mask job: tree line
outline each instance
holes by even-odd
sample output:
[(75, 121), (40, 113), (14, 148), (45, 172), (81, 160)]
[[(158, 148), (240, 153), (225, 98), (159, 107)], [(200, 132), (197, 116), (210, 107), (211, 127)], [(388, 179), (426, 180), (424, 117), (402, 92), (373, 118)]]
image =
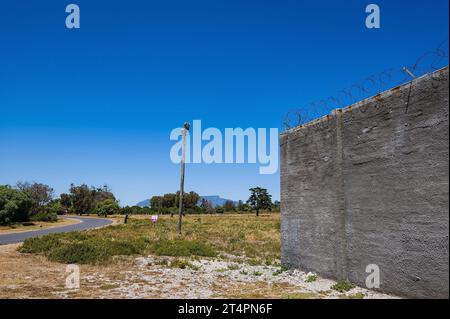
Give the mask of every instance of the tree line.
[[(258, 217), (260, 210), (279, 211), (280, 207), (279, 201), (272, 202), (272, 198), (266, 189), (260, 187), (250, 188), (250, 198), (245, 203), (241, 200), (236, 203), (228, 199), (222, 206), (214, 206), (214, 204), (193, 191), (183, 194), (183, 212), (189, 214), (210, 214), (230, 212), (248, 212), (255, 211)], [(161, 196), (154, 196), (150, 198), (150, 208), (154, 211), (160, 214), (175, 214), (178, 212), (179, 202), (179, 192), (174, 193), (168, 193)]]
[(18, 182), (14, 187), (7, 185), (0, 185), (0, 225), (6, 225), (14, 223), (33, 221), (56, 221), (58, 215), (70, 213), (80, 215), (93, 213), (106, 216), (107, 215), (118, 213), (120, 209), (118, 202), (113, 194), (107, 185), (100, 187), (88, 186), (84, 184), (79, 186), (70, 185), (69, 193), (62, 193), (59, 198), (55, 198), (53, 188), (47, 185), (40, 183)]
[[(137, 214), (169, 214), (173, 215), (178, 212), (179, 200), (179, 192), (165, 194), (161, 196), (154, 196), (150, 198), (150, 207), (128, 206), (120, 207), (118, 201), (111, 190), (107, 185), (99, 187), (89, 186), (85, 184), (77, 185), (71, 184), (68, 193), (64, 193), (55, 199), (54, 191), (50, 186), (40, 183), (18, 182), (14, 187), (7, 185), (0, 185), (0, 225), (7, 225), (12, 223), (32, 221), (56, 221), (59, 214), (96, 214), (100, 216), (106, 216), (114, 214), (132, 215)], [(272, 202), (271, 195), (262, 187), (250, 188), (250, 196), (246, 202), (240, 201), (236, 203), (232, 201), (226, 201), (223, 206), (215, 206), (193, 191), (183, 194), (183, 214), (219, 214), (227, 212), (248, 212), (255, 211), (257, 216), (263, 210), (279, 211), (279, 201)]]
[(62, 208), (59, 203), (53, 200), (53, 189), (47, 185), (39, 183), (34, 183), (20, 182), (14, 187), (7, 185), (0, 185), (0, 225), (6, 225), (17, 222), (36, 221), (55, 221)]

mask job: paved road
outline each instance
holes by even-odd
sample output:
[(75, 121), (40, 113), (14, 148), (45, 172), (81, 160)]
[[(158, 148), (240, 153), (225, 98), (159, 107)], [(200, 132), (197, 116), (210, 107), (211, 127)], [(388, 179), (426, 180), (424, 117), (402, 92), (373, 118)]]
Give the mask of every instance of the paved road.
[(4, 244), (8, 244), (21, 242), (28, 238), (54, 233), (66, 232), (75, 231), (79, 231), (99, 227), (111, 224), (113, 222), (108, 219), (97, 218), (75, 217), (67, 217), (67, 219), (71, 219), (80, 220), (81, 223), (72, 224), (64, 226), (57, 227), (44, 229), (40, 230), (12, 233), (0, 235), (0, 245)]

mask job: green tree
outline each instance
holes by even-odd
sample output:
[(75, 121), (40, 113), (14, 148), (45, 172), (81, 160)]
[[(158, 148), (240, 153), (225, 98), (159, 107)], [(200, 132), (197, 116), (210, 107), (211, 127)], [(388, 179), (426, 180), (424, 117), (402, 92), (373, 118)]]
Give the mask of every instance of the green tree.
[(235, 204), (234, 202), (230, 200), (226, 200), (223, 206), (223, 209), (227, 212), (234, 212), (236, 208)]
[(154, 211), (158, 211), (159, 213), (163, 207), (162, 205), (163, 201), (163, 197), (161, 196), (154, 196), (150, 198), (150, 206)]
[[(191, 191), (191, 192), (183, 194), (183, 207), (186, 209), (192, 209), (196, 208), (198, 203), (200, 199), (200, 195), (195, 192)], [(176, 194), (176, 207), (180, 206), (179, 205), (179, 199), (180, 193), (179, 190)]]
[(71, 184), (70, 190), (72, 206), (74, 213), (81, 215), (88, 213), (92, 210), (94, 201), (93, 193), (88, 186), (84, 184), (80, 186), (76, 186), (73, 184)]
[(254, 187), (256, 188), (250, 188), (249, 190), (251, 194), (248, 200), (247, 199), (247, 203), (252, 209), (256, 210), (256, 216), (259, 216), (259, 211), (262, 209), (269, 209), (269, 211), (272, 207), (272, 203), (271, 196), (266, 189), (258, 187)]
[(110, 189), (107, 185), (105, 185), (101, 187), (95, 187), (91, 186), (91, 190), (93, 199), (93, 207), (94, 207), (98, 204), (96, 203), (102, 202), (108, 199), (115, 201), (117, 201), (114, 195)]
[(280, 201), (276, 200), (277, 201), (274, 201), (272, 209), (277, 212), (281, 211), (280, 210)]
[(28, 221), (30, 216), (30, 210), (33, 204), (33, 201), (28, 193), (21, 191), (17, 189), (13, 189), (9, 186), (5, 185), (0, 185), (0, 225), (5, 225), (9, 224), (13, 222), (19, 222)]
[(57, 200), (55, 200), (46, 205), (45, 209), (44, 210), (45, 212), (56, 215), (60, 215), (64, 214), (66, 210), (64, 206)]
[(53, 190), (50, 186), (40, 183), (18, 182), (16, 186), (20, 191), (28, 193), (30, 198), (32, 199), (32, 203), (31, 212), (32, 214), (36, 214), (42, 211), (45, 205), (51, 202), (53, 195)]
[(210, 201), (209, 201), (204, 198), (202, 198), (200, 204), (200, 209), (204, 212), (202, 213), (211, 214), (215, 211), (214, 210), (213, 205), (212, 205)]
[(64, 193), (60, 195), (60, 201), (61, 205), (66, 209), (67, 212), (72, 206), (72, 200), (70, 195), (65, 193)]
[(241, 200), (239, 200), (237, 205), (237, 209), (239, 212), (243, 212), (248, 211), (249, 207), (248, 204), (245, 203)]
[(129, 215), (133, 214), (133, 210), (132, 207), (128, 206), (126, 206), (122, 208), (121, 209), (119, 213), (125, 215)]
[(164, 194), (162, 198), (162, 207), (169, 208), (176, 207), (177, 205), (176, 198), (176, 194), (172, 193), (166, 193), (168, 194)]
[(100, 202), (96, 204), (94, 211), (97, 215), (106, 217), (109, 215), (117, 214), (119, 212), (120, 208), (118, 204), (115, 200), (110, 199), (106, 199), (106, 200)]

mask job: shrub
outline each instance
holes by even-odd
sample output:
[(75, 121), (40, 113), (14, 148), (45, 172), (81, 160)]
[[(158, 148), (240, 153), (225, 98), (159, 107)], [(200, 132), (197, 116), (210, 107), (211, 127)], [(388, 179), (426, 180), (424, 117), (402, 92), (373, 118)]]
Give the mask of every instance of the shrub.
[(90, 242), (83, 242), (81, 243), (74, 243), (66, 244), (62, 246), (56, 248), (50, 251), (48, 255), (48, 260), (55, 261), (65, 263), (78, 263), (82, 264), (89, 263), (94, 263), (99, 261), (103, 261), (109, 258), (106, 251), (101, 247), (97, 245)]
[(318, 278), (317, 275), (313, 274), (308, 276), (307, 275), (306, 282), (308, 283), (315, 282), (317, 279)]
[(351, 290), (351, 289), (355, 288), (355, 285), (348, 281), (338, 281), (337, 283), (332, 286), (331, 285), (331, 289), (335, 290), (339, 292), (346, 292)]
[(95, 264), (102, 263), (109, 260), (112, 256), (121, 255), (130, 255), (141, 254), (148, 245), (148, 240), (144, 238), (140, 238), (133, 240), (121, 241), (123, 240), (114, 240), (101, 238), (84, 233), (73, 232), (64, 234), (51, 234), (41, 237), (26, 239), (19, 251), (25, 253), (41, 253), (47, 256), (49, 260), (64, 263)]
[(199, 270), (199, 267), (194, 265), (187, 260), (185, 259), (176, 259), (171, 263), (171, 267), (176, 268), (184, 269), (189, 268), (193, 270)]
[(56, 213), (49, 212), (45, 211), (43, 211), (31, 216), (30, 220), (35, 221), (52, 222), (56, 222), (58, 218)]
[(106, 262), (113, 256), (122, 255), (134, 255), (142, 253), (142, 247), (137, 243), (130, 241), (122, 241), (102, 240), (96, 239), (82, 242), (76, 242), (64, 245), (52, 250), (48, 255), (48, 260), (64, 263), (94, 264)]
[(42, 237), (35, 237), (26, 239), (23, 244), (19, 249), (20, 252), (25, 253), (46, 253), (57, 247), (61, 245), (58, 234), (52, 234)]

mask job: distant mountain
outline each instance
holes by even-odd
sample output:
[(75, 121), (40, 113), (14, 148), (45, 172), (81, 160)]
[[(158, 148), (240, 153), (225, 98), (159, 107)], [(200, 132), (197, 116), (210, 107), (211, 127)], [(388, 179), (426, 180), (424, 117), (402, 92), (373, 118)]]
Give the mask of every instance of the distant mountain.
[(223, 206), (226, 201), (231, 201), (237, 204), (237, 203), (238, 202), (227, 199), (221, 198), (220, 196), (216, 195), (213, 195), (209, 196), (201, 196), (199, 201), (198, 204), (199, 206), (200, 204), (202, 199), (204, 199), (212, 204), (213, 207), (219, 206)]
[(150, 207), (150, 201), (151, 200), (148, 199), (144, 200), (136, 204), (136, 206), (145, 207)]
[[(212, 204), (213, 207), (219, 206), (223, 206), (225, 202), (229, 200), (230, 199), (224, 199), (217, 195), (212, 195), (208, 196), (201, 196), (199, 201), (198, 204), (199, 206), (200, 204), (202, 199), (204, 199), (208, 201)], [(136, 206), (145, 207), (150, 207), (150, 201), (151, 200), (147, 199), (136, 204)], [(237, 201), (232, 201), (236, 204), (237, 204)]]

